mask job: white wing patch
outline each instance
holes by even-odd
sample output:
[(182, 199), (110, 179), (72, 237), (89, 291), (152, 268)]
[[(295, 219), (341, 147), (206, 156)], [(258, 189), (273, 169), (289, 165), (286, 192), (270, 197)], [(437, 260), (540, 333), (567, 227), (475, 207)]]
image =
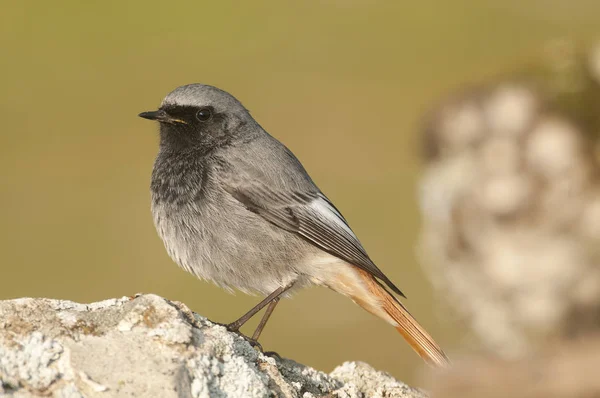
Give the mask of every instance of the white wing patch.
[(355, 240), (358, 241), (357, 237), (355, 235), (350, 228), (346, 223), (341, 215), (328, 201), (321, 197), (318, 197), (311, 202), (309, 206), (314, 212), (318, 218), (325, 219), (334, 223), (343, 230)]

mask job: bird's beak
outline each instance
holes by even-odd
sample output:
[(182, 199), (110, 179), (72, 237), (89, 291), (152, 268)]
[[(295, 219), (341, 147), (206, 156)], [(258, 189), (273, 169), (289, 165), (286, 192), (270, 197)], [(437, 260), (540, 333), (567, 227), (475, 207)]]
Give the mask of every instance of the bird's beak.
[(176, 124), (177, 123), (183, 124), (187, 124), (185, 121), (171, 117), (168, 113), (163, 110), (159, 110), (155, 111), (143, 112), (138, 115), (138, 116), (146, 119), (158, 121), (162, 123)]

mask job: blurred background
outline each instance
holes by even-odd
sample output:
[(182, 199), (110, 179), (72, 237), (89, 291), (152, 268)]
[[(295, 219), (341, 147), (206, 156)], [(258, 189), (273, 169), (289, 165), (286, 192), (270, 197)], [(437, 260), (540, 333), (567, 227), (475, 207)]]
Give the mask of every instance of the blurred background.
[[(0, 17), (0, 116), (3, 128), (0, 135), (1, 281), (0, 299), (29, 296), (58, 298), (87, 302), (144, 292), (184, 302), (196, 312), (218, 322), (232, 322), (259, 300), (242, 294), (231, 295), (180, 270), (167, 255), (153, 227), (149, 209), (149, 179), (157, 145), (157, 126), (136, 117), (139, 112), (154, 109), (169, 91), (182, 84), (198, 82), (219, 86), (239, 98), (264, 128), (293, 150), (324, 192), (337, 204), (379, 267), (408, 295), (407, 306), (450, 354), (462, 335), (461, 328), (441, 316), (415, 252), (420, 226), (417, 198), (420, 159), (417, 132), (422, 115), (439, 97), (462, 84), (487, 78), (521, 63), (549, 41), (565, 37), (586, 41), (599, 36), (600, 3), (592, 0), (414, 2), (342, 0), (317, 1), (189, 2), (168, 3), (155, 1), (52, 2), (4, 0)], [(310, 289), (279, 305), (262, 338), (263, 347), (327, 372), (345, 360), (361, 360), (411, 383), (422, 363), (394, 330), (342, 297), (323, 289)]]

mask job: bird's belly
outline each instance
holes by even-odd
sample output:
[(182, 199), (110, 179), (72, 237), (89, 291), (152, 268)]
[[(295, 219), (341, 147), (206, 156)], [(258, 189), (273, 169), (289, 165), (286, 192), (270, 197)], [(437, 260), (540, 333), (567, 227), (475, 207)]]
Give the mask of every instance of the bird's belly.
[(218, 206), (192, 204), (175, 206), (167, 204), (154, 204), (153, 209), (155, 226), (164, 243), (170, 257), (185, 270), (203, 279), (211, 281), (227, 289), (235, 288), (248, 293), (257, 293), (268, 294), (280, 287), (300, 278), (298, 285), (304, 285), (302, 267), (308, 254), (314, 250), (312, 246), (293, 234), (275, 227), (260, 217), (240, 206), (221, 202)]

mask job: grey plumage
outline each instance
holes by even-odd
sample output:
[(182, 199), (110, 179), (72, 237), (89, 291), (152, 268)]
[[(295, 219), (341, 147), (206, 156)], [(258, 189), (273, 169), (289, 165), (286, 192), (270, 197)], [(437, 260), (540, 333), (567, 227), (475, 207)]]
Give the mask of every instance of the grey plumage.
[[(439, 365), (448, 363), (445, 354), (395, 297), (384, 288), (383, 284), (398, 294), (403, 294), (371, 260), (342, 215), (313, 182), (297, 158), (281, 143), (264, 131), (245, 108), (233, 96), (212, 86), (193, 84), (177, 88), (167, 96), (157, 111), (139, 114), (145, 118), (160, 121), (160, 146), (152, 174), (152, 211), (157, 230), (173, 260), (188, 272), (226, 288), (277, 296), (293, 282), (294, 289), (313, 284), (326, 286), (348, 297), (361, 306), (396, 327), (413, 348), (429, 363)], [(267, 302), (271, 311), (266, 311), (266, 321), (279, 298), (275, 296), (264, 301), (229, 327), (235, 330)], [(260, 324), (256, 336), (263, 330)]]
[[(152, 178), (152, 208), (156, 226), (172, 258), (187, 271), (225, 287), (266, 294), (296, 279), (304, 286), (311, 278), (311, 261), (313, 257), (322, 257), (324, 251), (360, 267), (383, 281), (395, 291), (402, 294), (373, 263), (343, 217), (313, 182), (299, 161), (286, 147), (263, 130), (244, 107), (230, 94), (211, 86), (195, 84), (181, 87), (169, 94), (160, 107), (165, 109), (214, 107), (215, 126), (202, 126), (213, 132), (202, 137), (185, 137), (198, 133), (182, 123), (161, 125), (161, 143)], [(173, 140), (183, 140), (180, 146)]]

